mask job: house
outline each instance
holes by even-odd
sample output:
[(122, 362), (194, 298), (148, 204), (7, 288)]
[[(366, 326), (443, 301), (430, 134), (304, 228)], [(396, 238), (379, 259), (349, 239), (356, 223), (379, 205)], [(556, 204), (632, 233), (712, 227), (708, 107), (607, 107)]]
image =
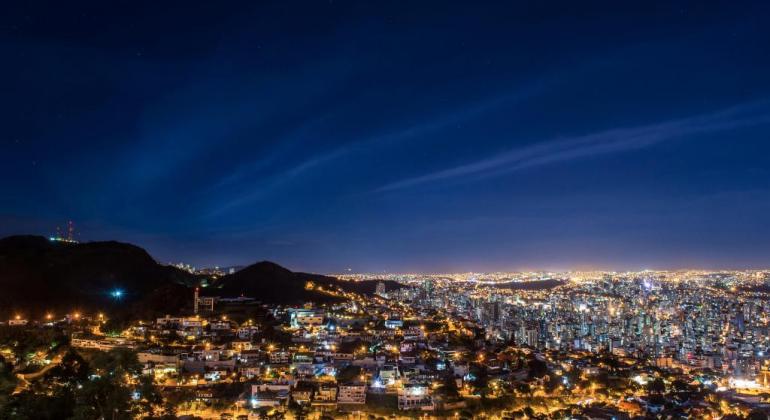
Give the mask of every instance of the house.
[(263, 353), (259, 350), (241, 350), (237, 358), (242, 362), (254, 362), (258, 361), (263, 360)]
[(167, 315), (163, 318), (156, 318), (156, 325), (161, 328), (175, 328), (182, 324), (183, 318), (177, 317), (172, 317), (169, 315)]
[(219, 320), (215, 321), (212, 321), (209, 325), (210, 329), (213, 330), (225, 331), (231, 329), (231, 325), (229, 321)]
[(312, 400), (314, 392), (314, 388), (312, 384), (305, 382), (299, 382), (295, 388), (291, 392), (291, 397), (294, 402), (298, 404), (309, 404)]
[(137, 358), (140, 364), (145, 364), (149, 363), (158, 364), (176, 364), (180, 362), (179, 355), (171, 354), (166, 354), (155, 352), (145, 351), (143, 352), (137, 352)]
[(315, 393), (313, 397), (313, 405), (324, 405), (335, 404), (337, 399), (338, 390), (336, 386), (337, 385), (325, 383), (319, 386)]
[(430, 392), (430, 388), (427, 384), (419, 383), (414, 383), (410, 384), (405, 384), (398, 388), (398, 410), (413, 410), (417, 409), (422, 410), (433, 410), (434, 408), (433, 400)]
[(268, 407), (273, 407), (278, 406), (288, 399), (289, 394), (288, 390), (280, 390), (274, 391), (266, 389), (266, 390), (252, 392), (250, 402), (251, 408)]
[(395, 384), (396, 380), (398, 380), (401, 376), (397, 365), (384, 365), (380, 370), (379, 374), (379, 378), (382, 384), (387, 386)]
[(253, 336), (259, 332), (259, 328), (256, 326), (247, 326), (245, 327), (241, 327), (237, 329), (237, 335), (239, 339), (246, 340), (250, 340)]
[(307, 388), (303, 387), (301, 388), (296, 388), (291, 391), (291, 400), (300, 405), (305, 404), (310, 404), (310, 402), (313, 398), (313, 388)]
[(400, 353), (399, 359), (401, 363), (407, 365), (411, 365), (415, 364), (417, 360), (417, 356), (416, 352), (412, 351), (408, 351), (410, 352), (406, 352)]
[(386, 328), (391, 329), (399, 329), (403, 327), (403, 321), (400, 319), (387, 319), (384, 324)]
[(318, 327), (322, 326), (325, 316), (325, 311), (319, 310), (301, 308), (299, 309), (292, 309), (289, 311), (290, 315), (290, 322), (293, 328), (297, 328)]
[(366, 398), (367, 385), (364, 383), (347, 383), (345, 384), (340, 384), (338, 389), (337, 402), (340, 404), (365, 404)]
[(136, 344), (132, 341), (119, 337), (108, 337), (104, 338), (71, 338), (71, 346), (78, 348), (82, 348), (93, 349), (103, 351), (108, 351), (117, 348), (135, 348)]
[(249, 379), (251, 379), (255, 377), (259, 377), (261, 373), (261, 366), (239, 366), (238, 371), (241, 375)]
[(274, 351), (269, 353), (269, 362), (272, 364), (285, 364), (289, 362), (290, 358), (290, 353), (286, 351)]

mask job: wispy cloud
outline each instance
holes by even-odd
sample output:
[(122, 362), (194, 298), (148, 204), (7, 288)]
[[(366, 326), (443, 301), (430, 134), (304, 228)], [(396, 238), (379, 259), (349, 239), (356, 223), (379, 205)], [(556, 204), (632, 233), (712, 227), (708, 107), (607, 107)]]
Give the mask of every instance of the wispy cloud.
[(712, 113), (647, 125), (624, 128), (617, 128), (580, 136), (556, 139), (512, 150), (477, 161), (415, 177), (404, 179), (378, 188), (376, 192), (387, 192), (442, 181), (467, 177), (480, 178), (499, 175), (533, 167), (578, 159), (642, 149), (663, 142), (692, 135), (736, 129), (770, 122), (770, 111), (767, 107), (767, 102), (741, 105)]
[[(268, 175), (259, 174), (257, 170), (268, 166), (293, 148), (285, 146), (268, 157), (263, 156), (227, 174), (208, 190), (214, 190), (232, 185), (240, 185), (244, 187), (236, 198), (217, 204), (216, 208), (207, 213), (206, 217), (217, 216), (232, 209), (252, 203), (286, 183), (307, 173), (345, 157), (377, 147), (386, 148), (403, 142), (428, 136), (453, 126), (467, 122), (482, 116), (487, 112), (505, 106), (509, 107), (516, 106), (528, 99), (541, 93), (555, 83), (556, 77), (551, 77), (533, 81), (505, 94), (485, 98), (477, 102), (414, 124), (410, 124), (391, 131), (376, 134), (360, 139), (354, 139), (335, 148), (322, 150), (287, 168)], [(303, 137), (334, 118), (331, 114), (310, 121), (301, 127), (281, 144), (294, 145), (300, 142)]]
[(306, 172), (312, 169), (335, 159), (345, 152), (342, 148), (327, 153), (313, 156), (306, 160), (278, 174), (276, 174), (264, 180), (260, 183), (258, 188), (251, 189), (248, 193), (242, 194), (236, 198), (219, 205), (214, 209), (207, 213), (204, 217), (208, 217), (219, 216), (224, 212), (233, 208), (249, 203), (253, 202), (269, 193), (280, 185), (296, 178)]

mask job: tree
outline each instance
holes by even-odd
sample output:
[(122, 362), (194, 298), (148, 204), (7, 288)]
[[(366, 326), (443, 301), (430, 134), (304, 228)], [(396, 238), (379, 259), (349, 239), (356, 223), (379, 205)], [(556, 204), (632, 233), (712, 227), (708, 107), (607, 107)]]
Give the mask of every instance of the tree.
[(581, 368), (577, 367), (572, 367), (572, 369), (571, 369), (565, 373), (565, 376), (570, 384), (574, 384), (578, 383), (581, 378), (582, 374)]
[(523, 409), (523, 410), (525, 414), (528, 418), (534, 418), (535, 416), (534, 410), (529, 406), (528, 406)]
[(677, 379), (672, 382), (672, 388), (678, 392), (682, 392), (691, 391), (692, 389), (690, 385), (686, 382), (680, 379)]
[(749, 420), (767, 420), (770, 416), (765, 412), (759, 409), (753, 409), (749, 414), (747, 418)]
[(665, 384), (661, 378), (655, 378), (655, 379), (649, 382), (646, 387), (647, 387), (647, 391), (652, 394), (660, 394), (664, 393), (666, 389)]
[(470, 366), (472, 375), (476, 378), (471, 381), (472, 386), (474, 387), (476, 392), (484, 398), (486, 398), (486, 395), (490, 392), (489, 385), (489, 379), (488, 374), (484, 366), (475, 363)]
[(522, 383), (517, 383), (515, 386), (516, 391), (521, 394), (526, 394), (531, 396), (532, 392), (531, 386), (527, 383), (521, 382)]
[(166, 420), (167, 419), (176, 419), (176, 405), (171, 399), (166, 399), (163, 403), (162, 419)]
[(7, 405), (0, 410), (0, 418), (52, 420), (56, 420), (69, 417), (72, 414), (74, 405), (74, 398), (71, 391), (65, 387), (57, 387), (54, 392), (50, 395), (28, 391), (13, 396)]
[(447, 376), (444, 380), (441, 386), (436, 392), (442, 394), (448, 398), (455, 398), (459, 397), (459, 394), (455, 378), (451, 376)]
[(116, 348), (106, 352), (99, 352), (93, 358), (91, 364), (96, 374), (103, 375), (108, 375), (121, 376), (125, 374), (135, 375), (140, 373), (142, 367), (138, 360), (135, 352), (129, 349), (120, 348)]
[(361, 368), (357, 366), (349, 365), (344, 368), (338, 372), (336, 378), (339, 383), (344, 383), (353, 381), (359, 378), (361, 372)]
[(15, 388), (17, 383), (17, 377), (12, 373), (13, 367), (11, 364), (6, 362), (4, 358), (0, 355), (0, 411), (1, 413), (6, 404), (8, 404), (9, 397)]
[(529, 371), (528, 374), (530, 379), (540, 378), (548, 374), (548, 369), (546, 363), (538, 359), (534, 358), (529, 361), (528, 366)]
[(61, 382), (73, 382), (87, 380), (89, 373), (89, 365), (78, 353), (70, 349), (67, 353), (65, 353), (59, 365), (53, 368), (48, 372), (48, 376)]
[(295, 418), (298, 420), (303, 420), (307, 417), (308, 413), (308, 412), (307, 408), (303, 405), (292, 402), (290, 404), (290, 408), (293, 413)]
[(104, 376), (83, 383), (81, 388), (77, 389), (75, 395), (75, 400), (76, 404), (74, 410), (73, 418), (77, 420), (107, 419), (122, 420), (134, 419), (134, 411), (131, 402), (131, 393), (129, 388), (124, 386), (112, 377)]
[(139, 397), (138, 403), (143, 414), (147, 416), (154, 417), (157, 411), (159, 410), (163, 403), (163, 398), (157, 388), (153, 383), (152, 377), (145, 375), (140, 378), (138, 393)]
[(620, 368), (620, 364), (618, 360), (610, 353), (604, 353), (600, 360), (604, 364), (605, 364), (611, 373), (616, 374), (619, 368)]
[(102, 331), (109, 334), (119, 334), (126, 329), (131, 326), (132, 320), (127, 316), (112, 316), (103, 323), (101, 327)]

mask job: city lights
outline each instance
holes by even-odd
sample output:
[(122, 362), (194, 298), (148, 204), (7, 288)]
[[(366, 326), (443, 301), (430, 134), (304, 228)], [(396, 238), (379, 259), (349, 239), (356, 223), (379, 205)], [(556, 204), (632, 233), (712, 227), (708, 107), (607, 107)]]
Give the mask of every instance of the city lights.
[(439, 420), (521, 420), (634, 419), (770, 420), (770, 0), (741, 2), (315, 1), (195, 2), (4, 2), (1, 14), (3, 100), (0, 173), (0, 419)]

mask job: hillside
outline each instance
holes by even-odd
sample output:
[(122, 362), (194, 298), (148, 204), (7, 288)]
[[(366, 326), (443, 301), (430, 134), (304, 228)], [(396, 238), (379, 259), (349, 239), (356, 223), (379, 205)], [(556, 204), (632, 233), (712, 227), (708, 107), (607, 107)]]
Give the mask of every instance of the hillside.
[(543, 280), (538, 280), (522, 282), (510, 282), (497, 284), (495, 287), (503, 289), (520, 290), (549, 290), (563, 285), (567, 283), (565, 280), (553, 279), (545, 279)]
[[(142, 248), (129, 244), (112, 241), (80, 243), (53, 242), (41, 236), (11, 236), (0, 240), (0, 320), (17, 313), (38, 318), (51, 311), (58, 316), (75, 311), (108, 311), (111, 316), (151, 317), (157, 314), (174, 313), (192, 306), (192, 286), (197, 285), (204, 278), (173, 267), (159, 264)], [(254, 264), (219, 279), (209, 279), (211, 286), (203, 289), (203, 294), (227, 297), (245, 295), (267, 303), (331, 302), (339, 299), (304, 288), (308, 281), (329, 288), (339, 288), (360, 293), (373, 294), (377, 282), (350, 282), (323, 275), (293, 272), (274, 263), (265, 261)], [(387, 289), (392, 290), (402, 286), (387, 281)], [(119, 290), (120, 296), (113, 295)]]
[[(133, 245), (112, 241), (77, 244), (53, 241), (37, 236), (12, 236), (0, 240), (0, 311), (4, 316), (18, 312), (32, 316), (52, 311), (58, 314), (75, 310), (118, 310), (132, 307), (155, 293), (164, 294), (186, 292), (187, 286), (196, 282), (196, 276), (175, 268), (158, 264), (146, 251)], [(173, 306), (179, 302), (168, 300), (166, 305)], [(119, 290), (120, 296), (112, 295)]]
[[(252, 297), (263, 302), (276, 303), (291, 303), (309, 301), (321, 302), (339, 300), (305, 288), (307, 282), (311, 281), (316, 285), (320, 285), (326, 288), (340, 288), (347, 291), (373, 295), (378, 281), (364, 281), (360, 282), (342, 281), (336, 278), (317, 274), (294, 272), (272, 262), (264, 261), (246, 267), (239, 271), (221, 278), (210, 289), (205, 291), (205, 294), (229, 297), (242, 296)], [(386, 286), (387, 290), (394, 290), (403, 286), (397, 283), (387, 281)]]
[(205, 290), (204, 294), (227, 297), (244, 296), (252, 297), (262, 302), (277, 303), (291, 303), (307, 301), (331, 301), (336, 300), (313, 291), (306, 290), (305, 286), (308, 281), (328, 286), (340, 282), (336, 279), (322, 275), (293, 272), (275, 263), (264, 261), (248, 266), (234, 273), (222, 277)]

